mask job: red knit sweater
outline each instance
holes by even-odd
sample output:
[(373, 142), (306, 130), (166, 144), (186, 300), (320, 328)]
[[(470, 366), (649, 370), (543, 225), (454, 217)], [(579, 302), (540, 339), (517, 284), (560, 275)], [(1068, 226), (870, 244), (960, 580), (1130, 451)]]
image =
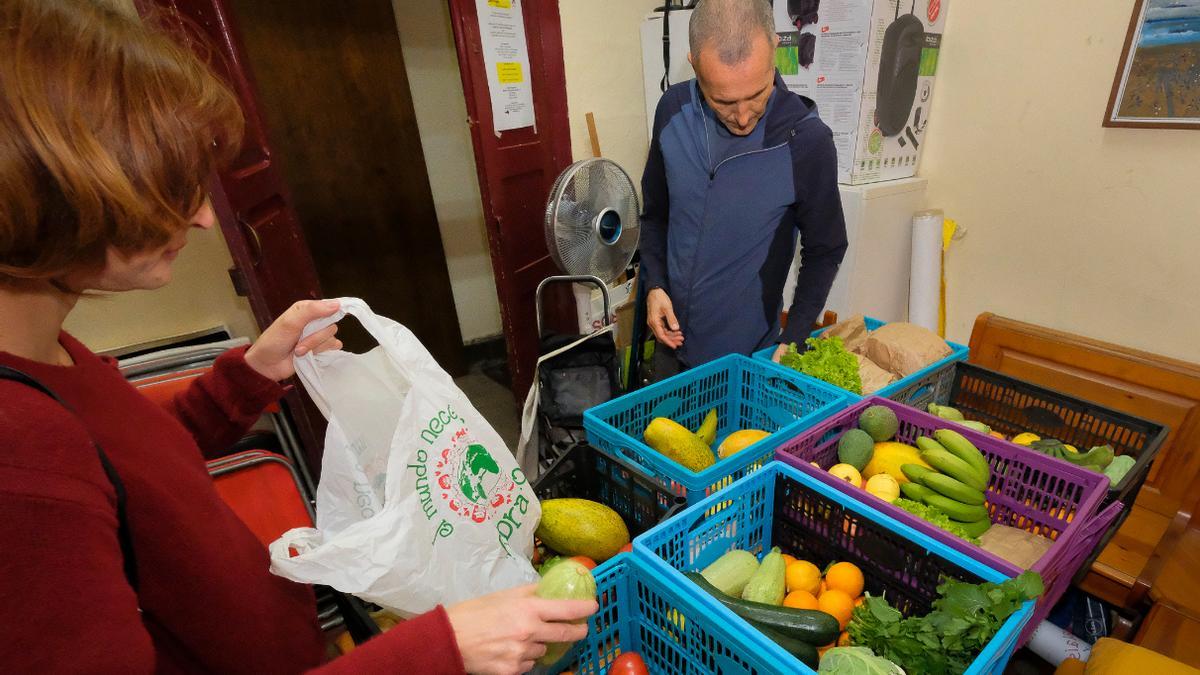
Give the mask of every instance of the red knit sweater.
[[(58, 394), (77, 415), (37, 391), (15, 382), (0, 381), (0, 611), (0, 672), (70, 672), (137, 673), (162, 672), (295, 673), (318, 667), (322, 673), (462, 672), (463, 664), (445, 611), (440, 608), (402, 624), (351, 653), (321, 667), (324, 653), (310, 588), (270, 574), (268, 552), (219, 497), (206, 470), (202, 453), (220, 452), (239, 438), (282, 389), (247, 366), (241, 349), (222, 355), (211, 372), (174, 400), (172, 415), (144, 398), (124, 380), (110, 359), (101, 359), (65, 333), (60, 340), (76, 364), (67, 368), (32, 362), (0, 351), (0, 363), (27, 373)], [(90, 440), (100, 443), (127, 489), (127, 510), (140, 576), (137, 593), (126, 582), (116, 530), (115, 497)]]

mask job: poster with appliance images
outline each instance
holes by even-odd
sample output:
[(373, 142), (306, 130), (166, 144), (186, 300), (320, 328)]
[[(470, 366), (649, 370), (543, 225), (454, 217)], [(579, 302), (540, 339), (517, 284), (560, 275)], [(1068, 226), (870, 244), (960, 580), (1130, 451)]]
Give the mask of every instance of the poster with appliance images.
[(776, 54), (776, 65), (789, 89), (816, 101), (821, 118), (832, 130), (838, 154), (839, 183), (858, 184), (915, 176), (930, 116), (930, 106), (948, 0), (773, 0), (775, 23), (780, 39)]
[(497, 133), (535, 125), (527, 42), (520, 0), (476, 0), (483, 56), (488, 79), (494, 129)]

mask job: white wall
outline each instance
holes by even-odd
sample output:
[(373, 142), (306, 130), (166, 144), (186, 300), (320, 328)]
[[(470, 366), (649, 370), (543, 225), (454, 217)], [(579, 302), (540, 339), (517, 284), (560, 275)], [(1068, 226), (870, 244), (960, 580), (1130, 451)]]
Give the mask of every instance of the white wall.
[(82, 298), (68, 318), (64, 328), (94, 351), (103, 351), (220, 326), (227, 326), (235, 336), (257, 337), (258, 329), (247, 301), (235, 294), (227, 272), (233, 263), (218, 227), (208, 231), (192, 230), (189, 234), (189, 242), (173, 265), (173, 282), (158, 290), (129, 292), (105, 296)]
[[(236, 336), (256, 337), (258, 329), (247, 301), (235, 294), (226, 270), (233, 265), (219, 227), (206, 232), (193, 229), (189, 234), (189, 243), (175, 262), (172, 282), (162, 289), (148, 292), (133, 292), (81, 299), (64, 327), (94, 351), (102, 351), (224, 325)], [(136, 14), (131, 0), (112, 0), (113, 6), (132, 15)]]
[(502, 332), (499, 305), (486, 234), (476, 167), (448, 6), (446, 0), (393, 0), (409, 82), (447, 261), (448, 270), (462, 335), (467, 342), (498, 335)]
[(1108, 129), (1101, 126), (1133, 3), (1086, 0), (989, 2), (958, 0), (951, 3), (935, 93), (936, 103), (920, 174), (929, 179), (929, 200), (969, 230), (966, 238), (954, 244), (948, 257), (948, 335), (965, 341), (977, 314), (985, 311), (1200, 363), (1200, 263), (1200, 201), (1196, 195), (1200, 171), (1200, 131)]
[(648, 150), (647, 126), (644, 100), (640, 32), (641, 21), (656, 7), (664, 4), (659, 0), (560, 0), (559, 6), (563, 36), (564, 59), (573, 154), (576, 160), (592, 156), (585, 116), (588, 111), (594, 113), (602, 154), (622, 166), (639, 186)]

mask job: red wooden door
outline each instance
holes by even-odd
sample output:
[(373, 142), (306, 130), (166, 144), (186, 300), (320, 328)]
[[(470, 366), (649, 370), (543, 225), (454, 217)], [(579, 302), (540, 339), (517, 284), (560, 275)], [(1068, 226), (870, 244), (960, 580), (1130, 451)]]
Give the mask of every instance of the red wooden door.
[[(316, 270), (281, 173), (268, 145), (267, 134), (258, 106), (253, 82), (225, 0), (135, 0), (140, 13), (149, 20), (159, 22), (205, 57), (234, 90), (245, 114), (246, 130), (241, 153), (231, 166), (209, 181), (209, 194), (236, 268), (229, 270), (239, 294), (247, 296), (259, 326), (265, 327), (297, 300), (322, 297)], [(318, 473), (325, 421), (296, 387), (287, 397), (288, 406), (302, 439), (312, 472)]]
[[(477, 165), (480, 187), (515, 396), (522, 401), (531, 382), (538, 349), (534, 302), (536, 285), (547, 276), (560, 273), (548, 255), (543, 232), (544, 205), (557, 175), (571, 162), (570, 141), (558, 0), (512, 0), (521, 5), (526, 30), (536, 127), (495, 133), (475, 0), (449, 0)], [(551, 316), (570, 311), (559, 303), (546, 309)]]

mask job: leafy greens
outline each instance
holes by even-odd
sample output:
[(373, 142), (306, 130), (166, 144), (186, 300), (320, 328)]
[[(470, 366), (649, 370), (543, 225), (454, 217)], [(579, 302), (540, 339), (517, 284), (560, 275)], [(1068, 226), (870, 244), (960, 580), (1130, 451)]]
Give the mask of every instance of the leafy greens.
[(858, 394), (862, 395), (862, 385), (859, 369), (858, 361), (854, 355), (846, 350), (840, 337), (835, 336), (828, 338), (808, 338), (804, 343), (810, 348), (803, 353), (799, 352), (796, 344), (792, 343), (780, 359), (780, 364)]
[(942, 511), (934, 507), (911, 500), (900, 498), (893, 501), (893, 505), (918, 517), (942, 529), (971, 543), (978, 545), (981, 541), (976, 537), (970, 536), (959, 524), (952, 520)]
[(1029, 571), (1002, 583), (973, 584), (945, 578), (938, 588), (939, 598), (933, 602), (931, 612), (925, 616), (905, 618), (882, 597), (869, 597), (855, 610), (848, 628), (853, 644), (870, 648), (876, 654), (904, 668), (907, 672), (931, 675), (950, 675), (964, 672), (1009, 616), (1018, 610), (1024, 602), (1040, 597), (1044, 590), (1042, 579), (1036, 572)]

